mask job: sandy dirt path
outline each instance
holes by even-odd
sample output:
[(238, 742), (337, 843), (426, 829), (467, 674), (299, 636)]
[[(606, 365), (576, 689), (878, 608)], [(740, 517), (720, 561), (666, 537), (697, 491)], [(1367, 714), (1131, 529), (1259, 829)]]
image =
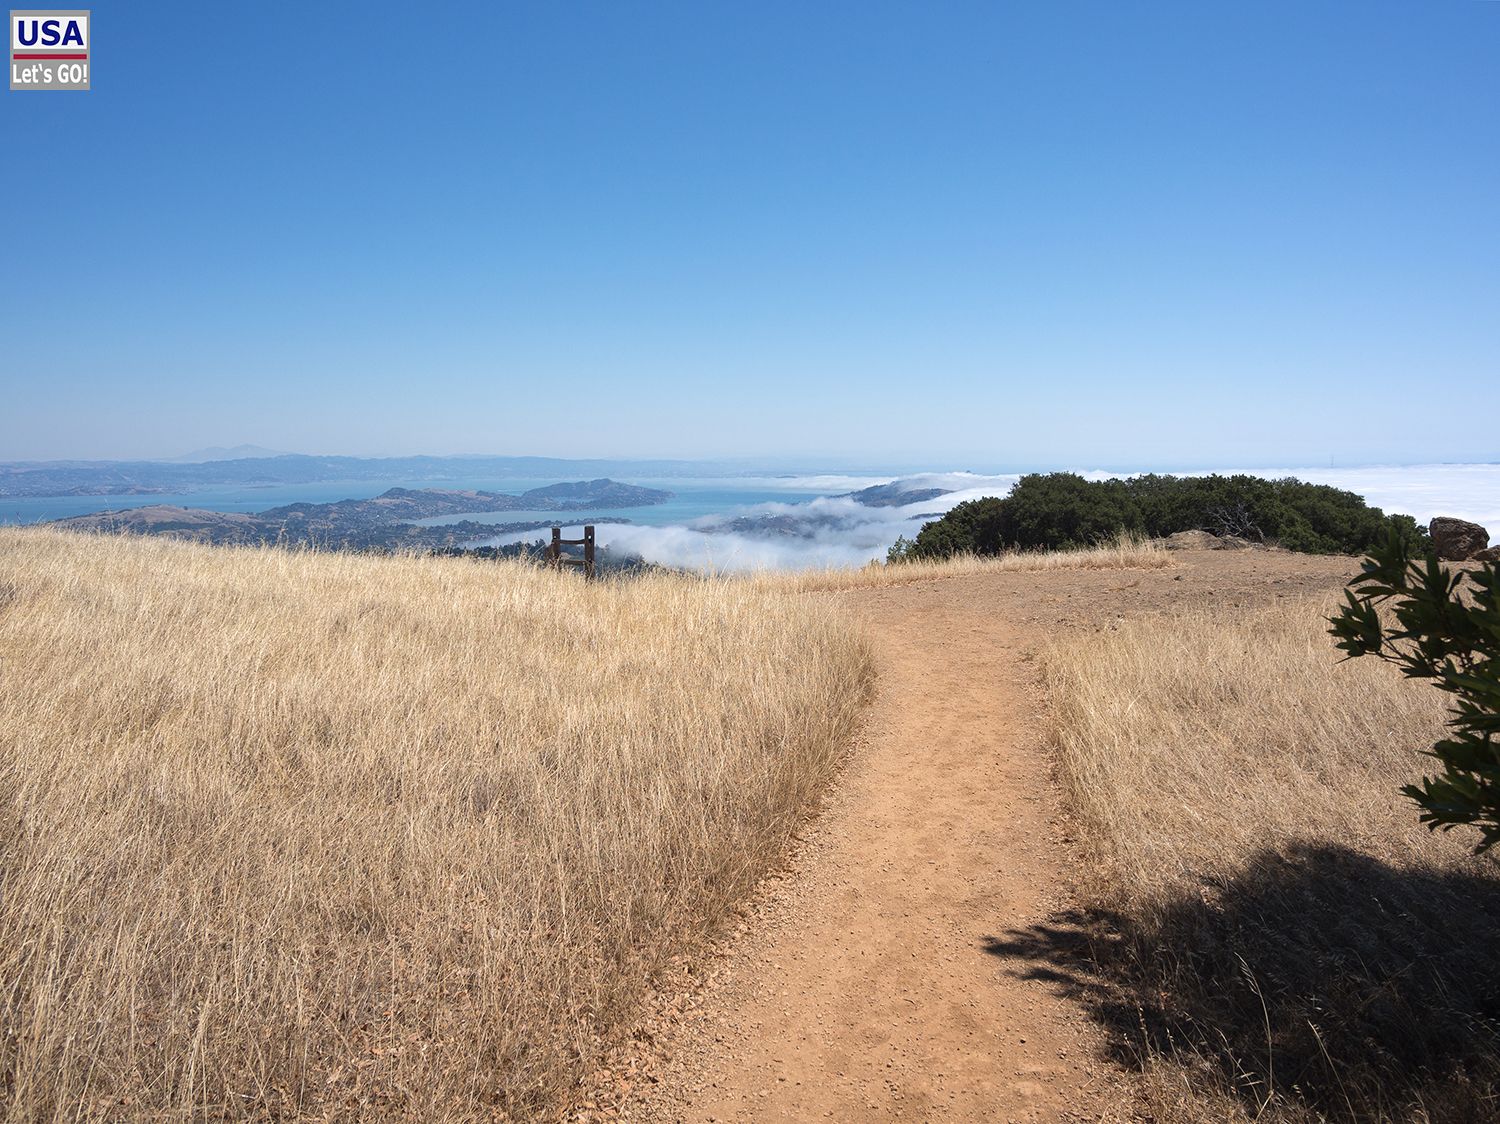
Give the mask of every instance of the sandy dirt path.
[(997, 615), (990, 599), (966, 600), (948, 582), (860, 593), (877, 651), (880, 687), (861, 744), (786, 894), (736, 950), (732, 979), (709, 999), (697, 1036), (713, 1044), (671, 1078), (678, 1103), (650, 1115), (691, 1121), (800, 1120), (1092, 1120), (1091, 1101), (1108, 1065), (1099, 1060), (1099, 1032), (1043, 982), (1022, 978), (1026, 967), (987, 953), (984, 938), (1045, 919), (1063, 900), (1054, 789), (1041, 743), (1035, 664), (1027, 656), (1037, 630)]

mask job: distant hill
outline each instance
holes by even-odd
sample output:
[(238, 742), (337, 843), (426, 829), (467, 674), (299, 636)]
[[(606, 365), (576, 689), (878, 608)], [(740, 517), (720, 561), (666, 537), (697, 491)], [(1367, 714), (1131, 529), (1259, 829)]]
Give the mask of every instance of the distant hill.
[(288, 455), (279, 451), (248, 444), (244, 444), (228, 448), (214, 446), (166, 459), (165, 463), (182, 464), (195, 464), (230, 460), (253, 459), (261, 459)]
[(264, 528), (259, 518), (252, 514), (219, 512), (168, 505), (151, 505), (119, 511), (101, 512), (57, 521), (52, 525), (68, 529), (100, 532), (117, 531), (139, 534), (166, 534), (214, 542), (262, 542)]
[(569, 460), (539, 457), (433, 456), (374, 458), (279, 454), (264, 456), (198, 461), (100, 461), (0, 462), (0, 497), (41, 497), (75, 495), (133, 495), (184, 492), (211, 486), (266, 486), (347, 481), (416, 481), (437, 483), (482, 478), (602, 478), (621, 471), (645, 475), (677, 475), (702, 468), (682, 461), (643, 461)]
[(671, 492), (621, 483), (605, 478), (592, 481), (552, 485), (530, 490), (518, 495), (480, 491), (393, 488), (372, 499), (350, 499), (324, 504), (299, 503), (271, 508), (258, 514), (267, 521), (306, 521), (336, 525), (401, 522), (450, 515), (527, 510), (573, 511), (582, 507), (601, 509), (655, 505), (671, 498)]
[[(595, 509), (644, 506), (669, 500), (672, 493), (603, 479), (550, 486), (515, 495), (488, 492), (393, 488), (373, 499), (351, 499), (321, 504), (301, 503), (272, 508), (255, 514), (227, 513), (169, 505), (157, 505), (85, 515), (56, 521), (51, 525), (73, 530), (173, 536), (220, 544), (314, 544), (326, 547), (361, 549), (442, 549), (509, 532), (535, 530), (550, 525), (550, 520), (495, 524), (465, 520), (438, 527), (419, 527), (416, 521), (439, 516), (529, 510), (575, 511), (585, 506)], [(600, 517), (599, 522), (629, 521)]]
[(523, 506), (561, 510), (570, 510), (586, 507), (624, 507), (661, 502), (670, 497), (671, 493), (620, 483), (604, 478), (571, 483), (563, 483), (537, 488), (524, 493), (520, 498), (529, 502)]
[(843, 494), (837, 498), (851, 498), (862, 505), (870, 507), (896, 507), (925, 502), (950, 493), (950, 489), (936, 488), (907, 488), (905, 480), (898, 480), (887, 484), (868, 487), (857, 491)]

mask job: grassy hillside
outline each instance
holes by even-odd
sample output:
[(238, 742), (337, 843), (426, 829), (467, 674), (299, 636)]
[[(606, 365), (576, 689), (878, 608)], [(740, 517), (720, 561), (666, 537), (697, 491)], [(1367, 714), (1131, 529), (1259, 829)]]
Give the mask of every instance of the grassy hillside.
[(1046, 659), (1060, 761), (1089, 861), (1084, 889), (1091, 909), (1068, 925), (1037, 930), (1027, 951), (1060, 967), (1078, 993), (1115, 1032), (1121, 1050), (1148, 1074), (1146, 1116), (1161, 1121), (1494, 1120), (1500, 1113), (1500, 963), (1493, 946), (1500, 920), (1500, 882), (1494, 862), (1470, 855), (1478, 832), (1428, 833), (1398, 789), (1433, 763), (1421, 755), (1442, 732), (1444, 696), (1373, 661), (1339, 663), (1323, 618), (1333, 604), (1294, 600), (1250, 612), (1133, 617), (1104, 632), (1060, 641)]
[(661, 577), (598, 585), (507, 564), (201, 547), (177, 542), (0, 530), (0, 1078), (5, 1118), (401, 1117), (442, 1121), (537, 1113), (579, 1077), (655, 967), (692, 946), (762, 874), (833, 770), (871, 673), (864, 645), (830, 607), (749, 583)]

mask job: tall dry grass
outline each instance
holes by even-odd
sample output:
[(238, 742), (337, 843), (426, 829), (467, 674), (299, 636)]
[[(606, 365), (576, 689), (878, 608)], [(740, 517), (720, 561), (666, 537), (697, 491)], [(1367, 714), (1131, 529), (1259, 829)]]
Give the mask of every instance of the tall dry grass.
[(552, 1111), (634, 1004), (651, 972), (701, 939), (772, 863), (834, 769), (871, 674), (864, 645), (830, 606), (791, 600), (749, 583), (656, 576), (605, 584), (500, 563), (207, 548), (178, 542), (5, 529), (0, 534), (0, 1089), (5, 1119), (409, 1118), (427, 1121), (534, 1116)]
[(1333, 603), (1295, 601), (1249, 612), (1169, 615), (1125, 620), (1115, 630), (1059, 640), (1045, 658), (1059, 764), (1089, 862), (1079, 874), (1089, 912), (1050, 932), (1035, 931), (1016, 945), (1063, 966), (1086, 945), (1098, 972), (1073, 981), (1147, 1075), (1147, 1114), (1162, 1120), (1500, 1120), (1500, 960), (1493, 943), (1500, 920), (1500, 884), (1494, 863), (1471, 856), (1475, 833), (1431, 834), (1398, 790), (1431, 763), (1420, 754), (1442, 734), (1444, 696), (1372, 660), (1339, 663), (1323, 619)]
[(1156, 542), (1126, 535), (1094, 547), (1051, 551), (1016, 551), (994, 556), (961, 555), (940, 559), (916, 559), (893, 563), (872, 562), (862, 567), (819, 569), (757, 573), (752, 579), (766, 587), (791, 592), (814, 592), (887, 587), (943, 578), (1014, 572), (1042, 572), (1058, 570), (1163, 569), (1174, 566), (1173, 554)]

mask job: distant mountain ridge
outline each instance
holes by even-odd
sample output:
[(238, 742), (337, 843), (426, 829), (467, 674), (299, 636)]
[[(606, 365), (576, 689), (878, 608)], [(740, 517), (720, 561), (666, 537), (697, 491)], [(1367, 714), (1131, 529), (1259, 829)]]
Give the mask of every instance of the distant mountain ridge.
[(212, 446), (174, 457), (167, 458), (161, 463), (191, 464), (230, 460), (253, 459), (261, 459), (289, 455), (280, 451), (249, 444), (244, 444), (228, 448)]
[(39, 497), (79, 495), (144, 495), (173, 493), (214, 486), (268, 486), (346, 481), (427, 481), (472, 480), (478, 477), (604, 478), (623, 469), (641, 475), (676, 475), (696, 466), (692, 462), (667, 460), (632, 462), (591, 459), (576, 460), (526, 456), (426, 456), (375, 458), (283, 454), (274, 456), (202, 461), (98, 461), (0, 462), (0, 497)]

